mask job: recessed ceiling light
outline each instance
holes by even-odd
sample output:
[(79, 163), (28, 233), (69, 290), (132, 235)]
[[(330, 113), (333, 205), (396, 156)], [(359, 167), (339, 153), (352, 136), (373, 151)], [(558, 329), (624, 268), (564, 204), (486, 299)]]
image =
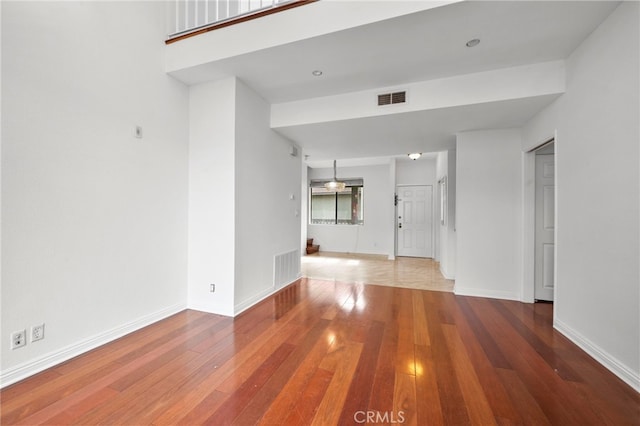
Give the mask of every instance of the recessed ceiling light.
[(416, 160), (420, 158), (422, 154), (420, 153), (412, 153), (408, 154), (408, 157), (413, 160)]
[(467, 42), (466, 45), (468, 47), (472, 47), (476, 46), (480, 43), (480, 39), (479, 39), (475, 38), (477, 39), (472, 39)]
[(314, 70), (313, 72), (312, 70), (312, 75), (317, 77), (322, 75), (324, 73), (320, 70)]

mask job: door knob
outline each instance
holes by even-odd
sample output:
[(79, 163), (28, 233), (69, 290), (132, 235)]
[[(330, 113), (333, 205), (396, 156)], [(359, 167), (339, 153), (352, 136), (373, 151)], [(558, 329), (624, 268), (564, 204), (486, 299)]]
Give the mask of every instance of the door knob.
[(400, 222), (398, 225), (399, 228), (402, 228), (402, 224)]

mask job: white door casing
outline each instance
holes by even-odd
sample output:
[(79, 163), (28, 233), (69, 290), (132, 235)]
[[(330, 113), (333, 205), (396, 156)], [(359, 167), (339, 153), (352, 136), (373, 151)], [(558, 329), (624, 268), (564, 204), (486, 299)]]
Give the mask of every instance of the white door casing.
[(554, 291), (555, 279), (554, 275), (555, 241), (555, 159), (554, 154), (536, 154), (535, 185), (535, 264), (534, 279), (535, 285), (534, 296), (536, 300), (552, 301), (554, 297)]
[(397, 247), (397, 256), (420, 257), (429, 258), (433, 256), (433, 187), (430, 185), (420, 185), (402, 186), (398, 185), (396, 189), (396, 193), (398, 197), (396, 229)]

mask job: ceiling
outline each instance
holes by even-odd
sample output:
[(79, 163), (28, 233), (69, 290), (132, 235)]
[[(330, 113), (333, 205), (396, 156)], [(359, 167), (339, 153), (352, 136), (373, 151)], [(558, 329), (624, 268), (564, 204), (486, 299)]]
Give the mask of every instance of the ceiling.
[(303, 146), (309, 164), (314, 167), (326, 167), (334, 153), (339, 153), (338, 159), (350, 159), (362, 157), (393, 157), (397, 155), (405, 155), (411, 152), (427, 152), (440, 151), (455, 148), (455, 133), (463, 131), (516, 127), (520, 126), (536, 113), (557, 98), (556, 94), (530, 98), (412, 112), (397, 114), (303, 125), (277, 129), (280, 133)]
[[(278, 103), (370, 89), (395, 86), (408, 83), (566, 58), (617, 6), (618, 2), (574, 1), (464, 1), (416, 13), (217, 61), (193, 71), (181, 70), (175, 76), (188, 83), (195, 83), (234, 74), (272, 103)], [(520, 126), (554, 100), (556, 96), (542, 96), (519, 100), (338, 121), (289, 127), (278, 131), (301, 146), (311, 162), (332, 159), (349, 159), (400, 155), (413, 151), (431, 152), (451, 147), (458, 131)], [(482, 40), (478, 46), (469, 49), (464, 43), (473, 38)], [(323, 70), (319, 78), (311, 74), (313, 70)]]

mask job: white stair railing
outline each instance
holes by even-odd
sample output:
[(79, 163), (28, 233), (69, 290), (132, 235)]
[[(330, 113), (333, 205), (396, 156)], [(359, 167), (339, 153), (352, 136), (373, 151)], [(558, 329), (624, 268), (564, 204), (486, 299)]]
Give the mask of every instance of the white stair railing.
[(169, 6), (167, 11), (169, 15), (168, 24), (170, 28), (168, 30), (168, 38), (172, 39), (197, 30), (217, 24), (237, 19), (270, 9), (277, 8), (290, 3), (293, 3), (300, 0), (172, 0), (173, 7)]

